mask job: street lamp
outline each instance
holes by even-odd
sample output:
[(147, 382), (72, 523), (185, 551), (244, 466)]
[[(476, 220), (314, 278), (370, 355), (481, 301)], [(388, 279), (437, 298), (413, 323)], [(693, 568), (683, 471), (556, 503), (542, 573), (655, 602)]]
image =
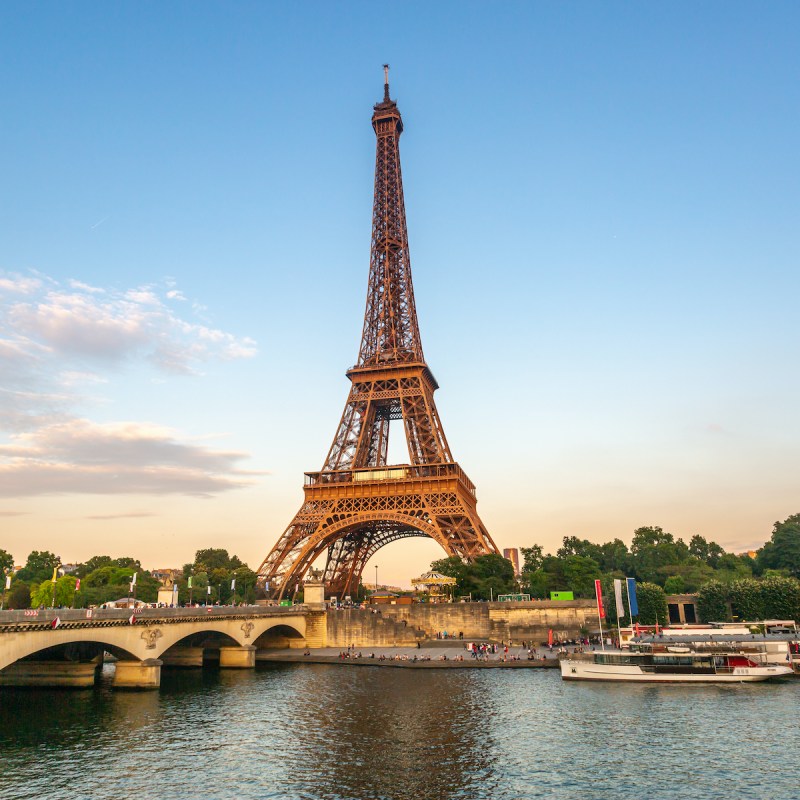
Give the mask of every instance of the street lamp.
[(378, 566), (376, 563), (375, 568), (375, 591), (377, 594), (378, 586)]

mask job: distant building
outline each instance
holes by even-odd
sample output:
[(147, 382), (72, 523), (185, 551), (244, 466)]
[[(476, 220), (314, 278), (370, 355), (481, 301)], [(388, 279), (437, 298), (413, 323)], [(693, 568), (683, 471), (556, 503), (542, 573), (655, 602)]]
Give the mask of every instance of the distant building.
[(172, 584), (178, 581), (183, 575), (182, 570), (175, 568), (152, 569), (150, 574), (160, 582), (163, 587), (172, 587)]
[(60, 569), (65, 575), (72, 574), (79, 568), (80, 564), (74, 563), (68, 564), (62, 564)]
[(520, 574), (519, 548), (508, 548), (503, 550), (503, 557), (510, 561), (514, 568), (515, 576)]

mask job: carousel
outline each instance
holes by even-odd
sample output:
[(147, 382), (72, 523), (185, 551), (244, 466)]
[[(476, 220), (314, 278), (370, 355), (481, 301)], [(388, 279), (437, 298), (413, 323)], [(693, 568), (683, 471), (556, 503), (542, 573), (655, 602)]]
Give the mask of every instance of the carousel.
[(411, 583), (417, 592), (427, 594), (431, 602), (437, 603), (446, 602), (452, 602), (452, 598), (453, 588), (457, 582), (456, 579), (442, 574), (435, 571), (430, 571), (417, 578), (412, 579)]

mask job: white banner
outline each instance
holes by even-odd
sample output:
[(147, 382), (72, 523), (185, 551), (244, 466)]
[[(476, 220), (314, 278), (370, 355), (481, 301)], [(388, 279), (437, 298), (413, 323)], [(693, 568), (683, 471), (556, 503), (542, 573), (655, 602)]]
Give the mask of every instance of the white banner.
[(624, 616), (625, 611), (623, 603), (622, 584), (621, 579), (614, 579), (614, 589), (617, 612), (617, 616), (620, 617)]

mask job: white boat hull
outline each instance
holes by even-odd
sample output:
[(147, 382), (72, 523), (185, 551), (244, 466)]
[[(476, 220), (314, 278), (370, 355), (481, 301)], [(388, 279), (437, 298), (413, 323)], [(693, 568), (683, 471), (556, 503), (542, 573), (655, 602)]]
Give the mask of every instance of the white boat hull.
[(636, 665), (597, 664), (591, 661), (573, 660), (566, 658), (560, 661), (562, 679), (568, 680), (618, 681), (625, 682), (694, 683), (728, 683), (757, 682), (792, 675), (794, 671), (789, 667), (774, 665), (747, 667), (736, 667), (731, 672), (719, 673), (688, 673), (646, 672)]

